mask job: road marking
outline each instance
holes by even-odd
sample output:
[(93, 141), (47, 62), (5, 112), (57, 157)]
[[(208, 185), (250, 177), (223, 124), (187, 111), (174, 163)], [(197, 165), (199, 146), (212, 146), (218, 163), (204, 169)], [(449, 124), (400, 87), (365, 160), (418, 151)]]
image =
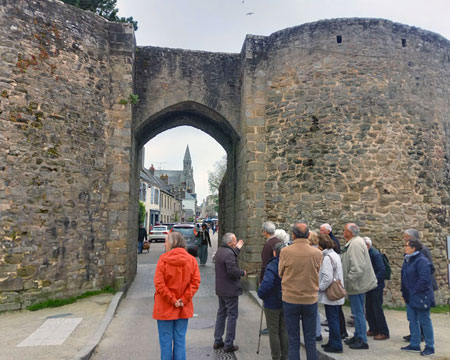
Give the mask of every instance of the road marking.
[(40, 346), (49, 345), (62, 345), (69, 336), (82, 320), (82, 318), (51, 318), (53, 319), (48, 319), (36, 330), (29, 336), (16, 346), (18, 347)]

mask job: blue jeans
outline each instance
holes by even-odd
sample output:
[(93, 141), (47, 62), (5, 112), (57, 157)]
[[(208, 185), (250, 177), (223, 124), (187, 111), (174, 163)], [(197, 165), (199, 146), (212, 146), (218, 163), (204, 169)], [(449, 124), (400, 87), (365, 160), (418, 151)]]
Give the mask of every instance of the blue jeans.
[(407, 318), (409, 322), (410, 333), (411, 335), (410, 343), (411, 347), (420, 347), (421, 335), (420, 327), (422, 327), (424, 337), (425, 341), (426, 347), (434, 349), (434, 335), (433, 328), (430, 316), (430, 309), (424, 310), (419, 310), (413, 308), (407, 304)]
[(161, 360), (186, 360), (186, 345), (185, 338), (188, 325), (188, 319), (178, 319), (176, 320), (157, 320), (158, 329), (160, 346), (161, 352)]
[(139, 241), (138, 242), (138, 253), (142, 253), (143, 249), (143, 242)]
[(283, 308), (288, 336), (288, 352), (289, 360), (300, 360), (300, 318), (301, 316), (304, 341), (308, 360), (317, 360), (316, 339), (315, 341), (317, 317), (317, 303), (313, 304), (292, 304), (283, 301)]
[(349, 295), (351, 310), (352, 314), (354, 318), (355, 326), (355, 334), (354, 332), (355, 337), (359, 338), (362, 342), (367, 343), (367, 337), (366, 330), (367, 332), (366, 324), (366, 320), (364, 310), (364, 306), (365, 294), (359, 294), (355, 295)]
[(329, 338), (328, 345), (334, 349), (339, 350), (343, 349), (340, 330), (340, 319), (339, 321), (340, 305), (328, 305), (324, 304), (329, 330)]
[(316, 329), (316, 337), (322, 336), (321, 335), (321, 325), (320, 314), (318, 310), (317, 311)]

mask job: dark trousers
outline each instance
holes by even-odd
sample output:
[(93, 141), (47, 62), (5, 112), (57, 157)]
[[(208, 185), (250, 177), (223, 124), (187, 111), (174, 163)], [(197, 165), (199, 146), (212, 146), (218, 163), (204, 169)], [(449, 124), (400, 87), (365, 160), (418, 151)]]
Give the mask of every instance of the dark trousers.
[(347, 333), (346, 326), (345, 318), (342, 310), (342, 306), (340, 304), (339, 307), (339, 318), (340, 334), (342, 335), (346, 333)]
[(224, 297), (218, 296), (219, 303), (219, 307), (217, 313), (214, 335), (215, 343), (222, 343), (225, 330), (225, 323), (226, 325), (226, 335), (224, 343), (226, 348), (231, 348), (234, 344), (235, 334), (238, 315), (238, 296), (232, 297)]
[(271, 351), (272, 360), (288, 360), (288, 337), (285, 324), (284, 314), (282, 309), (274, 309), (264, 308), (264, 312), (266, 317), (266, 322), (268, 330), (269, 340)]
[(138, 253), (142, 253), (143, 249), (143, 241), (138, 241)]
[(288, 352), (289, 360), (300, 360), (300, 316), (302, 320), (302, 327), (307, 356), (307, 360), (317, 360), (316, 339), (317, 303), (313, 304), (292, 304), (283, 301), (283, 308), (288, 336), (288, 345), (289, 347)]
[(343, 346), (342, 345), (341, 335), (339, 321), (339, 311), (342, 310), (340, 305), (328, 305), (324, 304), (328, 324), (329, 330), (329, 338), (328, 345), (334, 349), (338, 350), (342, 350)]
[(366, 305), (365, 303), (366, 311), (366, 316), (369, 327), (369, 331), (372, 331), (376, 335), (381, 334), (389, 336), (389, 331), (382, 306), (383, 302), (383, 289), (375, 289), (366, 293)]

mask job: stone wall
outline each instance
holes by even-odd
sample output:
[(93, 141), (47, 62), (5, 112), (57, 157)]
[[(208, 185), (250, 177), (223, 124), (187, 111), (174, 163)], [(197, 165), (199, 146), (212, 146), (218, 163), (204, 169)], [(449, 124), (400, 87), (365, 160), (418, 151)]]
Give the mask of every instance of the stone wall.
[(132, 67), (134, 52), (134, 37), (132, 27), (122, 24), (112, 24), (93, 14), (65, 5), (58, 1), (41, 1), (37, 2), (6, 0), (0, 8), (0, 275), (0, 310), (17, 309), (49, 297), (65, 297), (113, 284), (116, 279), (132, 279), (136, 265), (136, 256), (127, 259), (126, 245), (130, 218), (134, 216), (129, 203), (131, 199), (129, 189), (131, 137), (131, 107), (119, 104), (120, 98), (127, 98), (132, 91)]
[(267, 55), (267, 94), (265, 112), (266, 174), (264, 207), (267, 217), (286, 229), (297, 219), (304, 219), (317, 229), (322, 222), (329, 222), (334, 226), (336, 235), (342, 239), (342, 229), (346, 222), (355, 222), (361, 227), (362, 235), (371, 237), (375, 245), (390, 257), (394, 273), (386, 294), (387, 301), (400, 301), (400, 270), (403, 252), (402, 233), (407, 228), (418, 228), (422, 233), (425, 244), (430, 247), (436, 266), (436, 277), (441, 289), (438, 294), (439, 302), (449, 296), (447, 274), (445, 239), (450, 232), (449, 216), (450, 192), (448, 155), (450, 94), (449, 42), (435, 34), (381, 20), (350, 19), (314, 23), (278, 32), (267, 38), (264, 51)]

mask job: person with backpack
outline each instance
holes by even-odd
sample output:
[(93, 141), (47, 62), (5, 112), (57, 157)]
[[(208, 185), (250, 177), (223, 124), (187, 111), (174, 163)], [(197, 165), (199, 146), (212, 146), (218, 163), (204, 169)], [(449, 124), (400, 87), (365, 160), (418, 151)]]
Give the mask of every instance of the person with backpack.
[(369, 329), (367, 332), (367, 336), (373, 336), (375, 340), (385, 340), (390, 338), (389, 329), (387, 324), (382, 306), (383, 304), (383, 290), (385, 286), (386, 267), (384, 263), (382, 254), (377, 249), (372, 246), (372, 240), (368, 237), (363, 237), (364, 240), (369, 251), (370, 260), (377, 279), (377, 286), (375, 289), (371, 290), (366, 293), (366, 305), (365, 303), (367, 321), (369, 325)]

